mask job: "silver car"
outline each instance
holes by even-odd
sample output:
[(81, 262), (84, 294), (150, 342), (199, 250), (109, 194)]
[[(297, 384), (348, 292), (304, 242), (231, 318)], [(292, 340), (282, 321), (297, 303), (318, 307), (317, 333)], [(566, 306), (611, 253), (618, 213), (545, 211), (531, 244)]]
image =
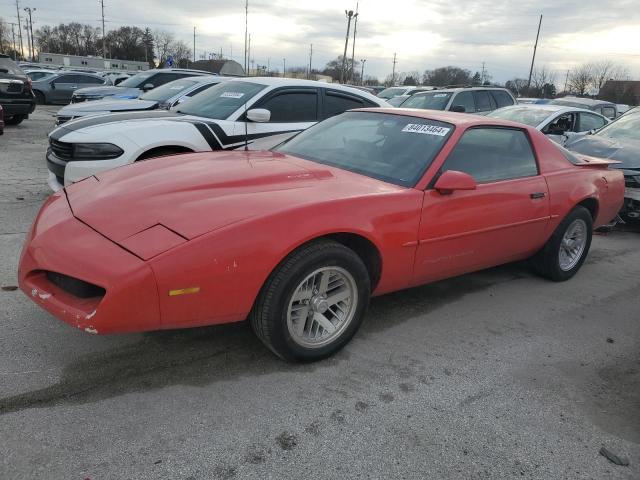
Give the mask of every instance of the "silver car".
[(229, 79), (229, 77), (209, 76), (196, 76), (175, 80), (145, 93), (137, 99), (112, 97), (102, 100), (88, 102), (72, 103), (60, 109), (56, 114), (56, 125), (60, 125), (70, 120), (85, 116), (102, 115), (110, 113), (138, 111), (161, 109), (168, 109), (221, 82)]
[(68, 104), (75, 90), (86, 87), (91, 87), (103, 85), (107, 83), (107, 79), (95, 74), (91, 74), (79, 72), (59, 72), (32, 82), (32, 88), (38, 104)]

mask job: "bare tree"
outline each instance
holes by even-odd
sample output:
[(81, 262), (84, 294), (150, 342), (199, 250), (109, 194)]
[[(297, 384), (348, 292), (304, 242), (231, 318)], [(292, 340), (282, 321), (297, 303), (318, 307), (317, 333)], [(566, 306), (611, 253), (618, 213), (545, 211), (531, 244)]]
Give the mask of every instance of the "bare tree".
[(599, 91), (608, 80), (619, 80), (624, 78), (628, 73), (627, 69), (623, 66), (616, 63), (610, 60), (604, 60), (602, 61), (590, 63), (592, 77), (591, 82), (591, 86), (595, 89)]
[(158, 61), (158, 65), (161, 66), (165, 63), (171, 53), (171, 45), (174, 41), (174, 37), (172, 33), (167, 31), (161, 30), (156, 30), (153, 34), (153, 40), (155, 47), (156, 53), (155, 57), (156, 57)]
[(554, 84), (556, 79), (555, 73), (546, 66), (542, 66), (542, 67), (533, 71), (532, 78), (531, 87), (536, 90), (542, 90), (546, 84)]
[(592, 66), (589, 64), (584, 64), (571, 71), (568, 81), (568, 85), (571, 92), (580, 95), (585, 95), (588, 88), (593, 82)]

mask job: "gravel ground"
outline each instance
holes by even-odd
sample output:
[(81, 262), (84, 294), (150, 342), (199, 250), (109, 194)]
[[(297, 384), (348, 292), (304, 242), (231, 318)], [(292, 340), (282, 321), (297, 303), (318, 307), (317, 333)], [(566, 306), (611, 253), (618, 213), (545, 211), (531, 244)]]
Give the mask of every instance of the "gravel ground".
[[(343, 351), (331, 359), (312, 365), (289, 365), (275, 358), (254, 337), (246, 324), (147, 334), (95, 337), (73, 329), (40, 310), (19, 291), (0, 291), (0, 479), (158, 479), (263, 478), (570, 479), (640, 479), (640, 233), (629, 228), (596, 236), (587, 262), (574, 280), (557, 285), (532, 275), (523, 264), (505, 266), (374, 299), (363, 329)], [(24, 235), (47, 194), (44, 153), (53, 107), (46, 107), (18, 127), (8, 127), (0, 141), (0, 286), (17, 285), (15, 272)], [(598, 453), (602, 446), (629, 459), (629, 466), (616, 466)]]

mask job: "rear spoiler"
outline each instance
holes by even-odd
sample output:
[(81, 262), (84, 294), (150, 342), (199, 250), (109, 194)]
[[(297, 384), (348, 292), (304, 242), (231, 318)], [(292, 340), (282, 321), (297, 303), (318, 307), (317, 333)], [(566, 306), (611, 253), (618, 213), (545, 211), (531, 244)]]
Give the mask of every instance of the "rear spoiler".
[(577, 158), (583, 161), (583, 163), (574, 163), (574, 165), (582, 167), (607, 168), (608, 166), (623, 163), (619, 161), (600, 158), (592, 157), (587, 155), (581, 154), (577, 154), (574, 152), (572, 152)]

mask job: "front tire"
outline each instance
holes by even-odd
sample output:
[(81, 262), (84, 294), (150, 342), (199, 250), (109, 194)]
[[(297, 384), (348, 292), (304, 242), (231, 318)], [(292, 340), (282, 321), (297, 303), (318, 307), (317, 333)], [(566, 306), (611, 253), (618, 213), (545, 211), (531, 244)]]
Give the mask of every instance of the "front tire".
[(565, 281), (573, 277), (581, 267), (587, 256), (592, 240), (593, 220), (590, 212), (582, 206), (577, 206), (569, 213), (556, 229), (545, 245), (532, 259), (533, 269), (542, 276), (555, 281)]
[(326, 358), (341, 349), (353, 336), (361, 324), (368, 307), (371, 287), (368, 271), (362, 260), (354, 251), (339, 243), (328, 240), (320, 240), (305, 245), (292, 252), (272, 273), (263, 287), (250, 315), (250, 323), (257, 336), (277, 355), (286, 360), (308, 362)]
[(5, 120), (6, 125), (19, 125), (26, 117), (26, 115), (18, 114), (17, 114)]

